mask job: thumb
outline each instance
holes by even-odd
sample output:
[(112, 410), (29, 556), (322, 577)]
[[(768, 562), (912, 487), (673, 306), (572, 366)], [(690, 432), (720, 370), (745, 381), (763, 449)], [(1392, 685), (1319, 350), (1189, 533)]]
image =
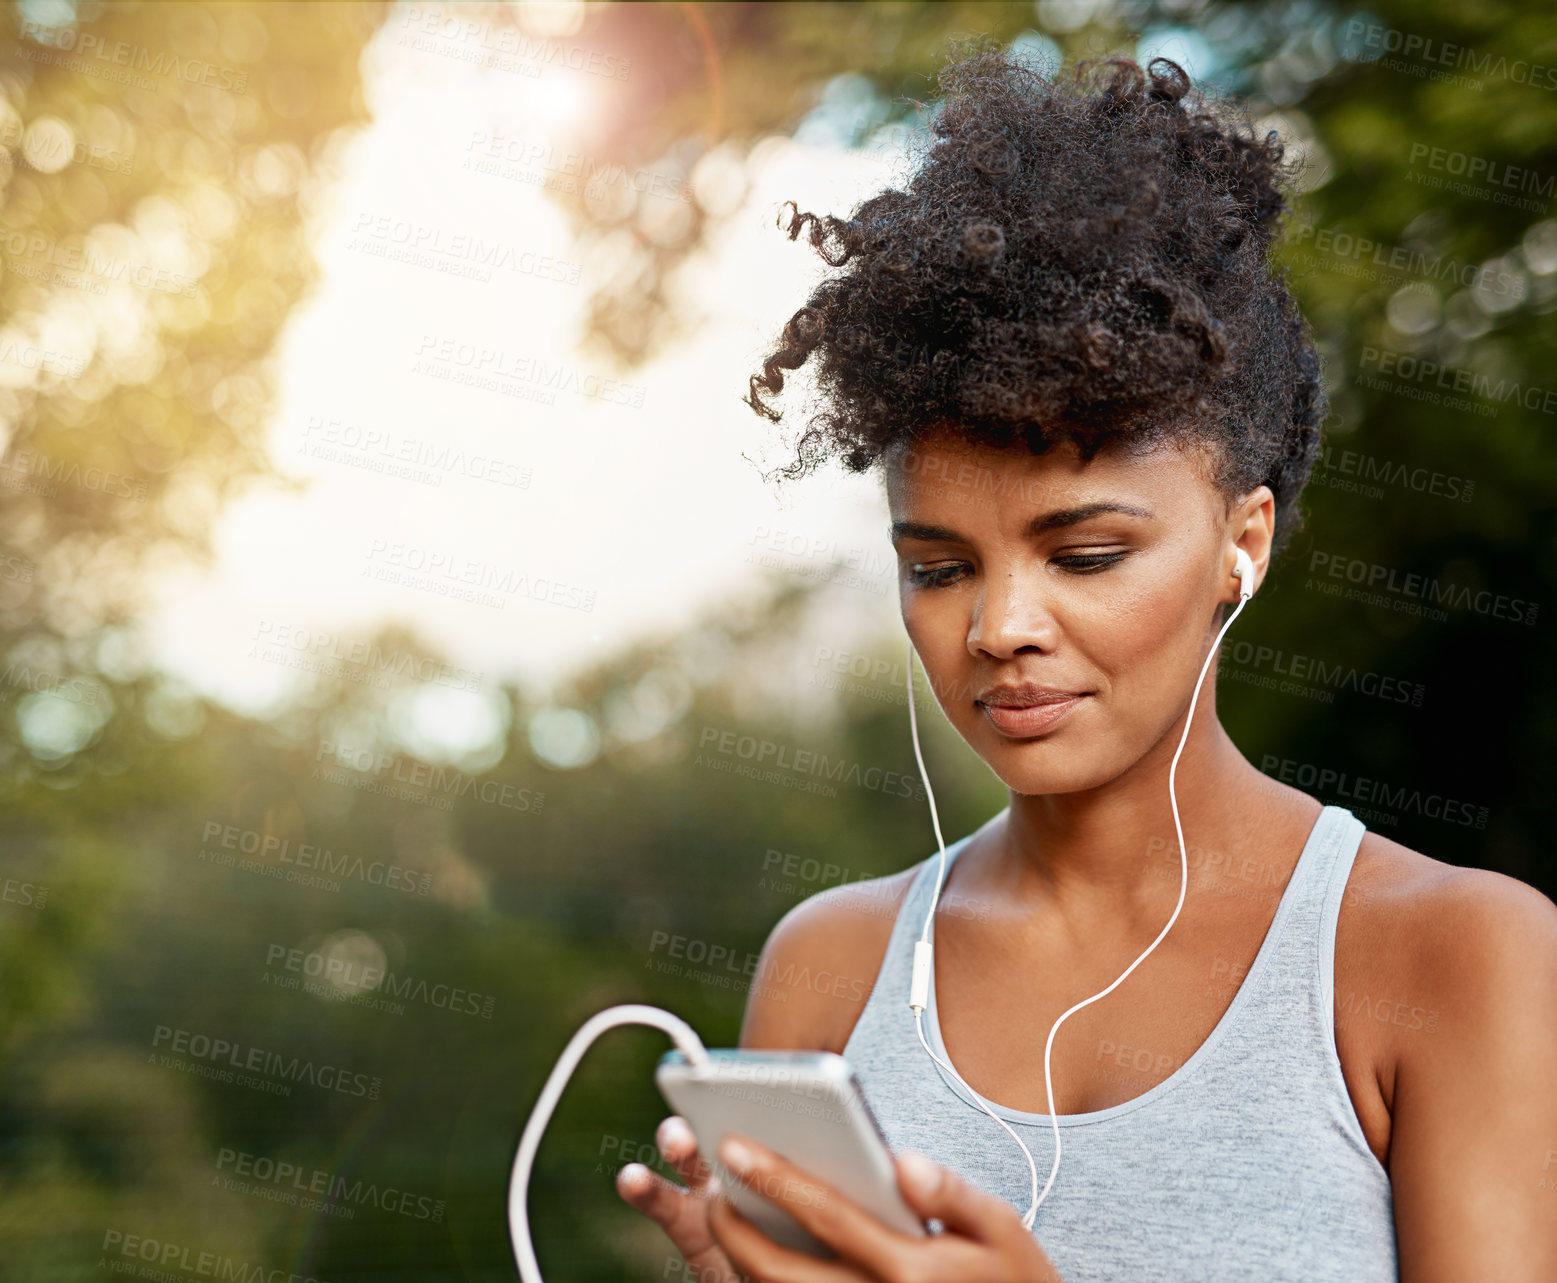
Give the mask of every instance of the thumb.
[(896, 1159), (900, 1189), (916, 1210), (933, 1202), (944, 1184), (944, 1170), (920, 1152), (906, 1149)]
[(899, 1155), (896, 1161), (900, 1189), (908, 1205), (922, 1219), (937, 1218), (947, 1230), (981, 1242), (989, 1242), (994, 1224), (992, 1219), (1001, 1209), (1016, 1217), (1012, 1209), (969, 1185), (953, 1172), (916, 1151), (908, 1150)]

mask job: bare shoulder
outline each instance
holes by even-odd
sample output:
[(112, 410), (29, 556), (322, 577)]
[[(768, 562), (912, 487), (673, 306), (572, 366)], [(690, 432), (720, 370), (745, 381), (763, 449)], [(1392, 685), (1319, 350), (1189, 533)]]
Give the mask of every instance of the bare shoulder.
[(1344, 903), (1374, 939), (1387, 935), (1396, 945), (1407, 946), (1418, 963), (1426, 953), (1446, 971), (1485, 963), (1513, 946), (1557, 948), (1557, 904), (1531, 885), (1498, 872), (1450, 865), (1413, 850), (1371, 830), (1362, 839)]
[(740, 1047), (842, 1051), (874, 986), (898, 912), (918, 866), (879, 878), (862, 880), (824, 890), (790, 909), (775, 926), (764, 945), (752, 982), (740, 1037)]
[(1557, 997), (1557, 904), (1531, 885), (1501, 873), (1447, 864), (1370, 831), (1362, 839), (1342, 908), (1353, 974), (1373, 976), (1381, 992), (1394, 993), (1427, 1011), (1466, 1012), (1476, 1008), (1488, 1019), (1542, 993)]
[[(1403, 1001), (1353, 1005), (1354, 1029), (1383, 1069), (1379, 1081), (1389, 1113), (1387, 1155), (1403, 1279), (1474, 1277), (1486, 1262), (1489, 1242), (1496, 1245), (1499, 1278), (1557, 1278), (1557, 1219), (1552, 1215), (1551, 1190), (1557, 1187), (1557, 1094), (1550, 1089), (1551, 1066), (1557, 1062), (1557, 905), (1534, 887), (1501, 873), (1446, 865), (1378, 835), (1365, 835), (1340, 920), (1353, 916), (1352, 962), (1368, 991)], [(1338, 985), (1338, 1029), (1344, 1006)]]

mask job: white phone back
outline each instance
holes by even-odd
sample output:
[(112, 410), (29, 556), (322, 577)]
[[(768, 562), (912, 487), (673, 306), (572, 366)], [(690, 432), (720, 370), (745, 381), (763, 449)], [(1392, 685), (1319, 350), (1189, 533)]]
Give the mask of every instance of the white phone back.
[[(656, 1083), (668, 1104), (690, 1124), (700, 1149), (738, 1210), (777, 1244), (828, 1258), (834, 1253), (777, 1206), (739, 1183), (717, 1159), (717, 1147), (725, 1135), (735, 1131), (766, 1145), (900, 1232), (923, 1236), (927, 1231), (899, 1195), (892, 1156), (853, 1079), (844, 1058), (831, 1052), (710, 1050), (710, 1064), (694, 1069), (677, 1050), (665, 1054), (656, 1071)], [(769, 1191), (777, 1201), (805, 1197), (802, 1189)]]

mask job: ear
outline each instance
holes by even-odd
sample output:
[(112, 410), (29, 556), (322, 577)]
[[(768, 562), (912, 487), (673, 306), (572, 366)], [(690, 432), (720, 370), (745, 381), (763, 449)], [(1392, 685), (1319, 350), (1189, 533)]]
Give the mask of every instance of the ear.
[[(1275, 498), (1270, 488), (1263, 483), (1235, 504), (1229, 518), (1229, 531), (1233, 537), (1233, 544), (1245, 551), (1255, 566), (1255, 589), (1262, 584), (1267, 572), (1275, 531)], [(1230, 547), (1227, 552), (1226, 578), (1235, 585), (1238, 581), (1233, 573), (1234, 555)], [(1229, 590), (1228, 600), (1237, 602), (1237, 591), (1236, 587)]]

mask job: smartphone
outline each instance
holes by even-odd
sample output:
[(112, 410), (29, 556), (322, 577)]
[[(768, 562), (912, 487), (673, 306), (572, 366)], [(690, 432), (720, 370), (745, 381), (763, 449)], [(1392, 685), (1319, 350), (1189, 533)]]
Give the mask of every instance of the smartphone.
[[(697, 1140), (701, 1156), (709, 1163), (736, 1208), (774, 1243), (829, 1260), (837, 1255), (774, 1202), (740, 1183), (717, 1159), (717, 1146), (732, 1131), (751, 1137), (839, 1191), (893, 1229), (918, 1237), (928, 1232), (899, 1194), (892, 1154), (844, 1057), (828, 1052), (709, 1049), (709, 1064), (692, 1067), (679, 1050), (667, 1052), (656, 1067), (656, 1085), (673, 1111), (686, 1119)], [(768, 1191), (781, 1201), (785, 1191)]]

